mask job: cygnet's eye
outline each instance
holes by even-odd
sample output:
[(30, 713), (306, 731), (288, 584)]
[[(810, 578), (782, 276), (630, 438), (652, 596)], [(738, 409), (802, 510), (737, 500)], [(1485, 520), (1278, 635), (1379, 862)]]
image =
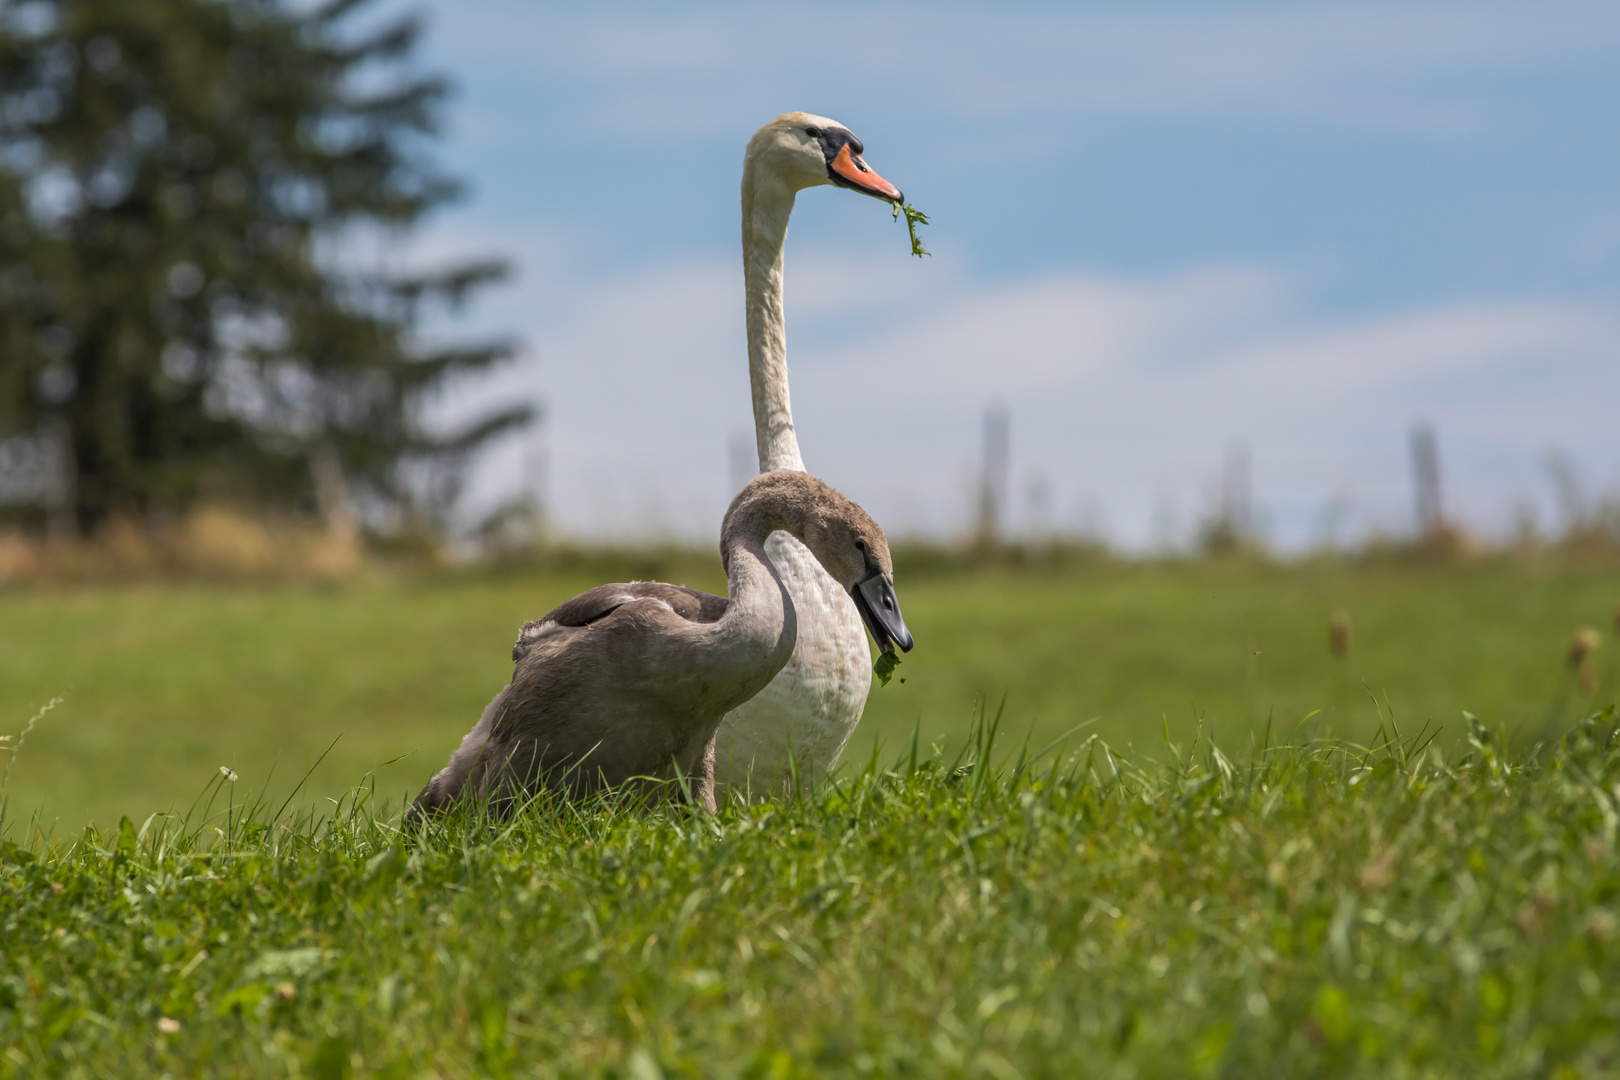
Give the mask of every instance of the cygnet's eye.
[(858, 538), (855, 542), (856, 547), (863, 555), (867, 553), (867, 546), (864, 540)]

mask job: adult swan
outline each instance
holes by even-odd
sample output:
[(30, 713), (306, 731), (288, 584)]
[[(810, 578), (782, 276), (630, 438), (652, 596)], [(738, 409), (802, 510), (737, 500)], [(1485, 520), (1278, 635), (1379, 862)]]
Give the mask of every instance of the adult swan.
[[(783, 531), (771, 533), (765, 547), (798, 614), (798, 638), (791, 658), (764, 690), (726, 715), (716, 734), (716, 785), (762, 793), (781, 787), (791, 777), (793, 760), (802, 779), (813, 780), (834, 766), (862, 714), (873, 676), (863, 620), (850, 593), (831, 577), (803, 544)], [(844, 126), (828, 118), (797, 112), (782, 115), (755, 132), (745, 154), (741, 192), (748, 359), (760, 471), (804, 470), (790, 409), (783, 307), (784, 243), (797, 191), (830, 184), (899, 204), (903, 193), (865, 165), (862, 143)]]

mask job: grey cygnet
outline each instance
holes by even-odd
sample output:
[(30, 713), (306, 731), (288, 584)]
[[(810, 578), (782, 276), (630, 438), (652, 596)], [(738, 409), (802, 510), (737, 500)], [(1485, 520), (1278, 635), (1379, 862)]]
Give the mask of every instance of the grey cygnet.
[(438, 811), (463, 798), (484, 799), (498, 816), (509, 812), (514, 801), (543, 786), (574, 800), (597, 790), (637, 783), (652, 787), (685, 776), (695, 801), (713, 810), (714, 734), (724, 715), (763, 689), (788, 662), (797, 638), (794, 606), (766, 552), (765, 539), (779, 529), (796, 536), (851, 596), (881, 651), (913, 647), (894, 592), (892, 560), (883, 531), (860, 507), (814, 476), (779, 469), (754, 478), (737, 494), (723, 520), (720, 547), (728, 579), (729, 599), (655, 581), (602, 585), (563, 603), (539, 620), (525, 624), (514, 650), (515, 672), (444, 767), (415, 799), (410, 817)]

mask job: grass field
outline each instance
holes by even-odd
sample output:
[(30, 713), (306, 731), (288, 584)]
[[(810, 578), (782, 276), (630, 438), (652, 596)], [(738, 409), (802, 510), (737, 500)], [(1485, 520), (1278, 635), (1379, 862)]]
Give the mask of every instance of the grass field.
[(1466, 749), (1442, 756), (1414, 739), (1363, 752), (1328, 743), (1227, 757), (1206, 744), (1161, 749), (1162, 764), (1135, 764), (1091, 740), (1060, 760), (910, 757), (854, 774), (806, 799), (723, 807), (719, 815), (539, 804), (505, 825), (456, 818), (404, 837), (358, 793), (323, 821), (277, 819), (269, 806), (243, 813), (223, 776), (190, 823), (127, 824), (42, 853), (0, 846), (0, 1076), (533, 1077), (1310, 1077), (1605, 1077), (1620, 1065), (1620, 875), (1615, 865), (1620, 770), (1611, 712), (1525, 757), (1510, 756), (1481, 728)]
[[(994, 711), (1004, 697), (1008, 731), (1042, 742), (1085, 720), (1113, 745), (1157, 746), (1165, 729), (1184, 742), (1201, 723), (1227, 745), (1246, 747), (1250, 732), (1286, 734), (1306, 715), (1321, 709), (1311, 726), (1365, 740), (1378, 725), (1368, 690), (1385, 699), (1404, 729), (1443, 724), (1442, 742), (1457, 740), (1464, 708), (1522, 738), (1612, 700), (1619, 649), (1604, 643), (1587, 659), (1596, 692), (1584, 696), (1564, 657), (1579, 626), (1609, 630), (1620, 595), (1620, 568), (1483, 562), (1434, 567), (1326, 561), (1297, 566), (1241, 562), (1085, 563), (1065, 568), (909, 572), (903, 555), (898, 566), (900, 599), (919, 644), (888, 687), (875, 691), (848, 757), (862, 763), (875, 740), (896, 747), (919, 726), (924, 744), (958, 745), (980, 698)], [(45, 701), (62, 694), (66, 700), (32, 732), (11, 778), (11, 812), (72, 833), (89, 820), (103, 826), (185, 804), (222, 764), (255, 788), (284, 793), (337, 738), (306, 791), (332, 797), (382, 762), (409, 755), (379, 772), (379, 789), (396, 799), (426, 781), (510, 673), (509, 650), (519, 624), (587, 586), (619, 576), (660, 574), (701, 587), (723, 588), (717, 558), (536, 573), (381, 579), (332, 590), (168, 584), (0, 592), (0, 732), (14, 733)], [(1342, 609), (1352, 618), (1351, 652), (1341, 660), (1328, 652), (1328, 619)]]
[[(1574, 671), (1567, 654), (1577, 628), (1609, 625), (1620, 584), (1614, 568), (1481, 562), (1434, 566), (1326, 562), (1288, 566), (1234, 561), (900, 572), (900, 594), (919, 646), (873, 702), (840, 778), (819, 792), (719, 812), (537, 805), (510, 824), (452, 819), (419, 836), (400, 832), (398, 810), (510, 672), (505, 655), (518, 623), (609, 573), (580, 571), (370, 581), (327, 591), (171, 584), (0, 593), (0, 712), (22, 725), (49, 697), (66, 692), (15, 757), (0, 853), (0, 1076), (511, 1077), (1101, 1076), (1599, 1077), (1620, 1075), (1620, 766), (1612, 711), (1579, 722), (1615, 696), (1616, 648), (1602, 643)], [(1005, 697), (1002, 752), (990, 751), (974, 702)], [(1332, 612), (1352, 618), (1348, 657), (1327, 648)], [(1033, 764), (1027, 750), (1092, 717), (1091, 726)], [(697, 565), (664, 574), (714, 588), (718, 570)], [(336, 747), (291, 800), (292, 786), (341, 731)]]

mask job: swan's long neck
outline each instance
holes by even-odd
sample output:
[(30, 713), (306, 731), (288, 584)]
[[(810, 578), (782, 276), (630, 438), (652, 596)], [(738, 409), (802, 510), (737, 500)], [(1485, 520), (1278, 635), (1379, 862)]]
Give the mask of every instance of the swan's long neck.
[(777, 571), (766, 551), (765, 538), (782, 523), (769, 513), (738, 520), (723, 535), (722, 554), (727, 571), (729, 602), (726, 612), (713, 627), (714, 646), (706, 651), (706, 660), (714, 665), (723, 683), (731, 684), (739, 703), (758, 692), (779, 671), (791, 655), (797, 640), (797, 620), (794, 606)]
[(794, 190), (765, 174), (751, 159), (745, 163), (742, 190), (742, 234), (746, 293), (747, 342), (758, 455), (761, 472), (779, 469), (804, 471), (794, 428), (789, 395), (783, 303), (783, 259), (788, 223), (794, 204)]

